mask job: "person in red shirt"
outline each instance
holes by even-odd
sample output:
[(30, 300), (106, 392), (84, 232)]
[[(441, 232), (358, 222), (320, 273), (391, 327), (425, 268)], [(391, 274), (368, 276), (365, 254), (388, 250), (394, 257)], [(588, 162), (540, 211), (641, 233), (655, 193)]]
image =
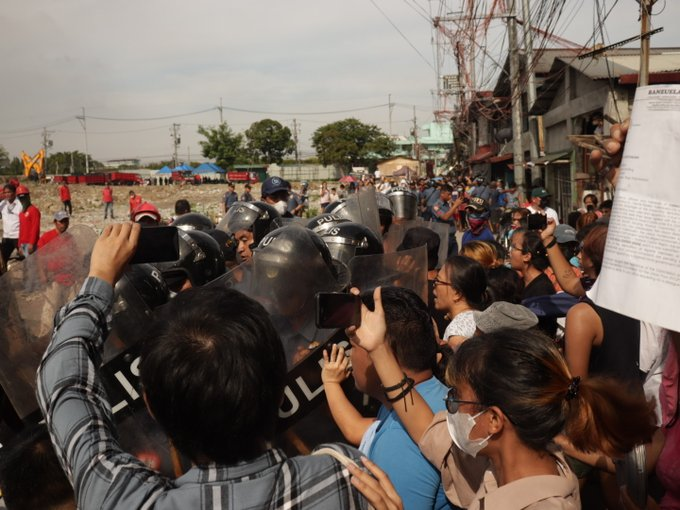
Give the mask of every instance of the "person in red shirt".
[(63, 205), (65, 211), (67, 211), (69, 216), (73, 215), (72, 214), (71, 194), (67, 183), (65, 181), (58, 187), (60, 199)]
[(133, 218), (133, 212), (144, 202), (141, 196), (136, 194), (132, 189), (129, 193), (129, 214), (131, 221)]
[(41, 248), (54, 239), (65, 232), (68, 228), (70, 223), (70, 215), (65, 211), (59, 211), (54, 214), (54, 222), (55, 228), (43, 234), (39, 239), (37, 243), (37, 249)]
[(104, 205), (104, 219), (107, 219), (110, 211), (111, 219), (114, 219), (113, 198), (113, 193), (109, 183), (106, 184), (102, 191), (102, 201)]
[(37, 207), (31, 204), (29, 189), (25, 186), (21, 185), (16, 188), (16, 195), (22, 205), (23, 209), (19, 216), (19, 222), (20, 226), (19, 231), (18, 250), (21, 256), (25, 257), (35, 251), (40, 234), (40, 229), (41, 213)]
[(38, 268), (42, 282), (55, 282), (64, 286), (71, 286), (74, 282), (74, 261), (79, 260), (74, 254), (77, 250), (71, 235), (66, 233), (70, 223), (70, 216), (64, 211), (59, 211), (53, 215), (55, 228), (43, 234), (37, 243)]

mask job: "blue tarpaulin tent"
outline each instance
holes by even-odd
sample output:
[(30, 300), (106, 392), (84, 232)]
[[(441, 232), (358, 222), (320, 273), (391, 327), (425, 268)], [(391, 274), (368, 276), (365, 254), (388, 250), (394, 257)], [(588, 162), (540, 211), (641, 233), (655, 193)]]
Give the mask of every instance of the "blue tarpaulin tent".
[(170, 167), (166, 166), (165, 166), (156, 173), (158, 174), (170, 174), (172, 173), (172, 169)]
[(173, 169), (173, 171), (193, 171), (194, 169), (194, 168), (186, 164), (183, 164)]
[(195, 174), (220, 173), (225, 173), (225, 171), (217, 165), (213, 163), (204, 163), (199, 166), (193, 170), (194, 175)]

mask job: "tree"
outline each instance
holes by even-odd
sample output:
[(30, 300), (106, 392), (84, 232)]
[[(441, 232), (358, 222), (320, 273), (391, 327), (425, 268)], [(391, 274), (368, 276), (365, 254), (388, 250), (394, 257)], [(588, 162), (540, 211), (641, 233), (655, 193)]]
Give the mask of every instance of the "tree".
[(277, 121), (270, 119), (263, 119), (252, 124), (245, 134), (247, 142), (247, 149), (255, 161), (263, 162), (268, 164), (275, 163), (279, 164), (282, 163), (284, 156), (295, 152), (295, 146), (290, 129)]
[(199, 125), (198, 132), (208, 140), (199, 142), (202, 148), (202, 155), (205, 157), (215, 159), (217, 165), (225, 169), (229, 168), (238, 160), (243, 158), (243, 135), (234, 133), (225, 122), (216, 127), (204, 127)]
[(320, 162), (325, 165), (336, 165), (344, 171), (349, 172), (353, 166), (372, 166), (378, 160), (387, 157), (395, 150), (395, 146), (391, 139), (376, 126), (364, 124), (356, 119), (350, 118), (322, 126), (315, 131), (312, 138), (312, 145), (315, 149)]
[[(57, 174), (65, 174), (69, 173), (78, 174), (84, 174), (86, 170), (85, 154), (78, 151), (70, 152), (59, 152), (47, 155), (46, 168), (47, 173), (52, 175)], [(97, 161), (93, 160), (91, 156), (88, 156), (89, 169), (91, 172), (103, 168), (103, 164)]]

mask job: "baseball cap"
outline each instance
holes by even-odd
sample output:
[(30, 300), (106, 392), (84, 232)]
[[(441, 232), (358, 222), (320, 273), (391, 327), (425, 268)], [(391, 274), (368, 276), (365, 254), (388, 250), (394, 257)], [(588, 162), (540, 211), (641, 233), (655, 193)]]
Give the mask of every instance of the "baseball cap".
[(266, 179), (262, 185), (261, 192), (263, 196), (271, 195), (279, 191), (288, 191), (289, 187), (288, 182), (281, 178), (282, 177), (274, 176)]
[(550, 196), (550, 194), (546, 189), (542, 187), (537, 187), (539, 188), (534, 188), (531, 193), (532, 198), (539, 197), (543, 198), (544, 197)]
[(503, 301), (498, 301), (493, 303), (483, 311), (473, 311), (473, 316), (477, 329), (484, 333), (490, 333), (505, 328), (509, 328), (519, 330), (526, 330), (538, 325), (538, 318), (534, 313), (524, 306)]
[(488, 210), (488, 205), (487, 201), (480, 197), (470, 197), (469, 202), (465, 208), (473, 209), (477, 211), (482, 212)]
[(62, 210), (55, 213), (53, 217), (55, 222), (56, 221), (61, 222), (65, 220), (70, 218), (69, 214), (65, 211)]
[(571, 242), (576, 242), (576, 230), (568, 224), (559, 224), (555, 229), (554, 235), (558, 244), (561, 244)]

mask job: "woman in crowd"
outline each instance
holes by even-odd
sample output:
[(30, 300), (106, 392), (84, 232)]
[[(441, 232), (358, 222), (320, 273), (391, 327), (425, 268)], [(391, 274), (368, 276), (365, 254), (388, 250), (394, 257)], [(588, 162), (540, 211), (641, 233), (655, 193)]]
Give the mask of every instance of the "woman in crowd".
[(324, 212), (325, 208), (331, 203), (330, 192), (329, 192), (327, 183), (325, 181), (321, 183), (320, 193), (319, 191), (320, 197), (319, 199), (320, 203), (320, 212)]
[(540, 333), (506, 330), (471, 338), (461, 345), (447, 372), (447, 383), (452, 386), (447, 398), (447, 410), (434, 415), (413, 387), (413, 382), (404, 376), (385, 339), (385, 323), (380, 298), (380, 289), (375, 289), (375, 311), (363, 307), (361, 327), (346, 330), (352, 342), (368, 350), (387, 396), (414, 441), (418, 443), (425, 456), (440, 470), (447, 496), (453, 504), (470, 509), (527, 508), (531, 509), (580, 508), (578, 483), (563, 457), (554, 447), (553, 438), (562, 430), (577, 448), (620, 456), (641, 442), (649, 440), (654, 430), (654, 408), (641, 394), (621, 392), (619, 386), (611, 380), (594, 377), (583, 380), (573, 375), (555, 345)]
[(479, 262), (465, 256), (451, 256), (445, 263), (434, 280), (435, 309), (446, 311), (451, 320), (441, 338), (445, 342), (455, 351), (462, 342), (474, 335), (476, 328), (472, 311), (484, 309), (487, 299), (486, 291), (487, 283), (485, 271)]
[(464, 245), (460, 250), (459, 255), (465, 256), (477, 261), (486, 269), (489, 269), (498, 266), (497, 254), (495, 248), (489, 243), (482, 241), (471, 241)]
[[(522, 301), (531, 298), (555, 294), (555, 288), (545, 271), (549, 266), (548, 255), (538, 232), (523, 229), (519, 229), (512, 236), (509, 250), (511, 267), (522, 275), (524, 286), (522, 294)], [(540, 329), (551, 337), (555, 336), (557, 329), (557, 323), (555, 318), (541, 317), (539, 323)]]

